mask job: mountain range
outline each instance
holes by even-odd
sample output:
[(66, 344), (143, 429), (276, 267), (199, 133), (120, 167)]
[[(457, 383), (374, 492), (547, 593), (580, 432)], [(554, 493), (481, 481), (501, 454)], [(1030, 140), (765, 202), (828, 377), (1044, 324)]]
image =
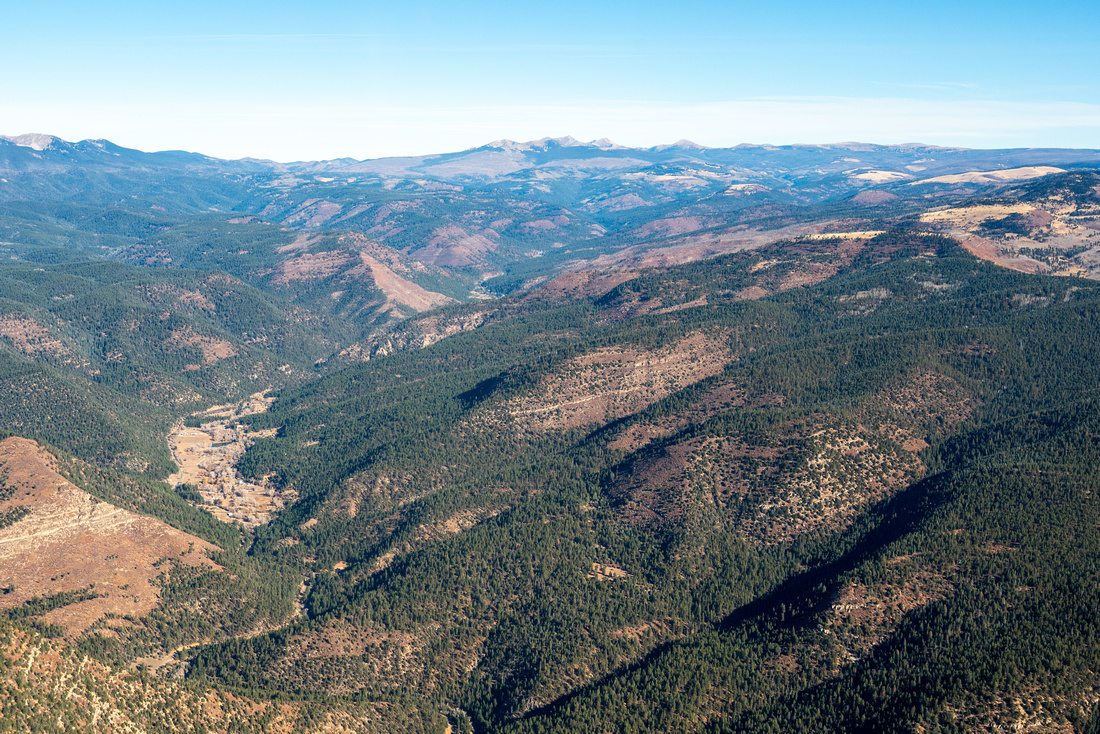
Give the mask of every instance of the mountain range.
[(362, 161), (226, 161), (186, 152), (145, 153), (101, 142), (26, 135), (0, 141), (0, 731), (904, 732), (1099, 731), (1100, 412), (1100, 150), (999, 150), (846, 144), (708, 148), (686, 141), (643, 149), (563, 138), (494, 143), (458, 153)]

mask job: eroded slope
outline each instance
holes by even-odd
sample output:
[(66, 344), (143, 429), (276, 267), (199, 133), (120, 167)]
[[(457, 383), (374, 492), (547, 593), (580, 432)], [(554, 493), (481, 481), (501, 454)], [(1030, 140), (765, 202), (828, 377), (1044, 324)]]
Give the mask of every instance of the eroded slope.
[(160, 593), (152, 581), (162, 574), (165, 558), (193, 566), (216, 567), (206, 554), (216, 546), (155, 520), (108, 504), (78, 488), (57, 473), (54, 457), (31, 440), (12, 437), (0, 442), (0, 474), (6, 499), (0, 502), (0, 512), (20, 511), (21, 519), (0, 530), (0, 586), (5, 590), (0, 599), (0, 608), (14, 608), (34, 598), (68, 594), (92, 597), (56, 608), (42, 616), (47, 623), (62, 625), (69, 636), (77, 636), (104, 616), (143, 616), (157, 606)]

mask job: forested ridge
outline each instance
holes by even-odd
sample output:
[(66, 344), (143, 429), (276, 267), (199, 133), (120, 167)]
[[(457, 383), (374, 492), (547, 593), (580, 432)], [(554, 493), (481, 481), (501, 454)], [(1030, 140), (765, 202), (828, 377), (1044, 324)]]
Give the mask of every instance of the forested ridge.
[[(275, 470), (302, 492), (303, 501), (257, 535), (255, 552), (314, 567), (306, 620), (267, 637), (205, 649), (193, 660), (190, 675), (252, 688), (380, 693), (404, 689), (463, 710), (476, 730), (912, 730), (984, 730), (1012, 724), (1084, 727), (1092, 713), (1094, 616), (1093, 467), (1098, 295), (1091, 282), (1022, 275), (984, 264), (943, 241), (935, 255), (918, 239), (880, 263), (861, 262), (824, 284), (759, 301), (722, 303), (611, 322), (601, 317), (620, 294), (556, 306), (338, 374), (284, 396), (256, 425), (281, 427), (278, 437), (257, 442), (242, 466), (257, 473)], [(734, 356), (724, 369), (620, 418), (542, 432), (509, 406), (547, 380), (580, 369), (585, 356), (626, 345), (654, 351), (700, 331), (725, 340)], [(709, 285), (697, 265), (667, 274), (693, 277), (712, 295), (724, 289), (726, 273), (759, 263), (750, 256), (715, 261)], [(684, 282), (672, 276), (629, 286), (649, 298), (653, 289)], [(649, 432), (652, 439), (633, 451), (622, 437)]]
[[(628, 181), (563, 179), (527, 192), (525, 173), (498, 182), (374, 181), (271, 173), (244, 162), (214, 189), (183, 175), (141, 199), (92, 201), (59, 178), (49, 202), (0, 204), (0, 351), (0, 430), (46, 444), (58, 475), (108, 505), (151, 516), (216, 547), (197, 566), (188, 552), (156, 559), (154, 611), (105, 617), (73, 635), (56, 613), (99, 597), (105, 587), (45, 594), (0, 611), (0, 731), (127, 730), (576, 732), (1098, 731), (1099, 489), (1100, 285), (1085, 278), (1020, 273), (974, 257), (952, 233), (920, 218), (928, 211), (1061, 201), (1086, 242), (1098, 196), (1095, 172), (1071, 172), (977, 198), (945, 188), (931, 204), (904, 191), (866, 204), (840, 173), (806, 174), (804, 189), (753, 192), (707, 180), (706, 195), (674, 196), (660, 182), (681, 170), (667, 161)], [(266, 389), (278, 395), (269, 411), (233, 418), (256, 433), (236, 470), (298, 500), (255, 529), (216, 521), (195, 487), (161, 482), (175, 467), (163, 437), (177, 420), (194, 429), (221, 415), (197, 413)], [(677, 264), (688, 225), (692, 236), (716, 242), (748, 226), (790, 232), (723, 255)], [(1018, 237), (1056, 237), (1042, 216), (1009, 214), (974, 229), (999, 248)], [(389, 301), (377, 273), (404, 288), (424, 288), (462, 303), (430, 308)], [(15, 527), (31, 513), (0, 474), (0, 532)], [(1067, 265), (1062, 244), (1026, 263), (1035, 271)], [(609, 202), (632, 195), (646, 204), (619, 210)], [(320, 229), (338, 211), (346, 230)], [(581, 258), (615, 264), (593, 272)]]

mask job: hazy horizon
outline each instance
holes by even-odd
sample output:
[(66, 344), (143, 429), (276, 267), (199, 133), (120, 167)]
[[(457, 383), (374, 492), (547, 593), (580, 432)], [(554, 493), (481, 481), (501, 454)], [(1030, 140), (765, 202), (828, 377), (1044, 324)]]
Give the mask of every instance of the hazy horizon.
[[(674, 141), (659, 142), (652, 145), (626, 146), (605, 137), (588, 140), (580, 140), (568, 135), (561, 135), (525, 140), (498, 139), (456, 150), (436, 150), (355, 160), (361, 162), (391, 158), (419, 158), (462, 153), (491, 146), (496, 143), (507, 142), (523, 145), (537, 143), (548, 140), (559, 140), (573, 138), (577, 145), (588, 146), (603, 142), (614, 144), (615, 148), (644, 150), (674, 146), (685, 142), (709, 149), (726, 149), (742, 147), (759, 148), (841, 148), (845, 146), (877, 145), (884, 147), (920, 147), (978, 151), (985, 150), (1002, 150), (998, 148), (967, 146), (941, 146), (920, 141), (909, 141), (890, 143), (873, 143), (855, 140), (823, 142), (744, 142), (728, 146), (712, 146), (684, 138)], [(0, 139), (11, 141), (34, 137), (49, 137), (59, 139), (67, 143), (104, 140), (120, 147), (146, 153), (182, 152), (208, 156), (225, 160), (249, 160), (266, 161), (279, 164), (291, 164), (355, 158), (352, 156), (334, 156), (327, 158), (274, 159), (269, 157), (245, 156), (237, 158), (227, 158), (212, 155), (206, 151), (180, 148), (143, 149), (130, 145), (123, 141), (106, 138), (68, 138), (39, 131), (19, 133), (0, 132)], [(1100, 150), (1096, 148), (1053, 146), (1036, 146), (1029, 149), (1074, 150)], [(17, 144), (39, 150), (37, 146), (24, 141)]]

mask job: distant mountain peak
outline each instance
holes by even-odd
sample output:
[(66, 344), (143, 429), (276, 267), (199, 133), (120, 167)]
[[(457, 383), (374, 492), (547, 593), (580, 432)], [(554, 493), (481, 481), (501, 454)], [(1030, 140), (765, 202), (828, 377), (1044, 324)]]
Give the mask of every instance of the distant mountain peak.
[(52, 135), (31, 133), (15, 136), (0, 135), (0, 139), (6, 140), (14, 144), (23, 147), (27, 147), (39, 151), (45, 150), (58, 142), (65, 142)]
[(536, 140), (521, 142), (505, 139), (496, 140), (483, 147), (496, 148), (508, 151), (516, 151), (545, 150), (553, 145), (559, 147), (591, 147), (603, 150), (626, 150), (630, 148), (618, 144), (607, 138), (602, 138), (586, 142), (580, 141), (570, 135), (561, 137), (546, 137)]
[(679, 149), (686, 150), (707, 150), (711, 147), (698, 144), (687, 139), (682, 139), (674, 143), (655, 146), (650, 150), (657, 152), (661, 152), (667, 150)]
[(605, 137), (590, 142), (589, 145), (606, 150), (628, 150), (629, 146), (623, 146), (616, 143)]

